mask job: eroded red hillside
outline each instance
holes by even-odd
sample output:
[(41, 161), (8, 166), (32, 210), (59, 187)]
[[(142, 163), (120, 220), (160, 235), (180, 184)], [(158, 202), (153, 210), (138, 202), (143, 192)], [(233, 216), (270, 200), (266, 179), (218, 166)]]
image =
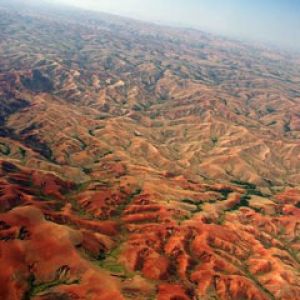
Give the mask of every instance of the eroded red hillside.
[[(25, 169), (10, 162), (2, 161), (0, 233), (0, 247), (2, 272), (0, 294), (5, 299), (20, 299), (24, 297), (35, 299), (55, 299), (61, 297), (73, 299), (108, 299), (109, 297), (139, 299), (157, 295), (157, 299), (189, 299), (217, 297), (221, 299), (295, 299), (300, 295), (298, 283), (299, 257), (299, 222), (300, 210), (295, 200), (300, 191), (295, 189), (286, 191), (274, 197), (260, 196), (247, 186), (197, 184), (189, 182), (183, 178), (177, 179), (162, 178), (160, 182), (176, 190), (177, 198), (163, 199), (149, 192), (147, 184), (130, 186), (128, 178), (123, 178), (109, 189), (105, 183), (88, 182), (84, 185), (78, 185), (62, 180), (51, 174)], [(195, 194), (190, 199), (184, 198), (186, 187)]]
[(0, 56), (0, 91), (0, 298), (6, 300), (101, 299), (131, 299), (186, 300), (190, 299), (253, 300), (300, 300), (300, 145), (299, 141), (300, 61), (298, 56), (264, 48), (258, 48), (191, 30), (165, 28), (106, 15), (74, 10), (74, 17), (54, 8), (45, 9), (18, 4), (18, 11), (11, 5), (0, 4)]

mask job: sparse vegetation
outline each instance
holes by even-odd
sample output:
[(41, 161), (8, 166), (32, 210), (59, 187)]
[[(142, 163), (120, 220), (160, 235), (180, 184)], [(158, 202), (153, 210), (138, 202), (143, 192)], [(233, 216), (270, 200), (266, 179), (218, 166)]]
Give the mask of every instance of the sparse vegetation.
[(28, 281), (29, 281), (29, 290), (24, 297), (24, 300), (28, 300), (32, 297), (36, 296), (52, 288), (59, 285), (69, 285), (78, 284), (81, 282), (78, 280), (74, 280), (62, 279), (58, 278), (48, 282), (40, 283), (36, 283), (35, 275), (31, 274)]
[(243, 187), (248, 190), (256, 190), (256, 185), (248, 182), (237, 180), (233, 180), (232, 183)]
[(266, 110), (268, 114), (270, 114), (276, 112), (276, 111), (277, 110), (272, 107), (267, 107)]
[(24, 148), (20, 147), (19, 146), (19, 151), (21, 158), (21, 159), (25, 159), (26, 158), (26, 154), (27, 152)]
[(93, 169), (88, 167), (83, 167), (82, 170), (86, 175), (90, 175), (92, 173)]
[(225, 200), (229, 197), (227, 196), (233, 191), (230, 189), (222, 189), (217, 191), (222, 194), (224, 200)]
[(86, 149), (88, 145), (87, 145), (85, 141), (78, 136), (74, 136), (74, 139), (78, 141), (80, 144), (81, 149), (84, 150)]
[(287, 133), (291, 132), (290, 124), (289, 123), (285, 123), (284, 125), (284, 129), (283, 127), (285, 133)]
[[(297, 220), (299, 192), (295, 186), (298, 174), (298, 149), (300, 109), (297, 105), (300, 71), (297, 55), (293, 55), (293, 64), (286, 54), (189, 29), (171, 29), (87, 11), (55, 12), (55, 7), (41, 12), (18, 1), (18, 10), (0, 7), (1, 56), (0, 65), (0, 152), (1, 160), (0, 201), (1, 205), (0, 238), (6, 250), (1, 252), (4, 285), (0, 291), (7, 289), (6, 295), (17, 295), (20, 299), (43, 298), (98, 298), (104, 288), (106, 298), (150, 299), (155, 298), (186, 299), (207, 298), (274, 299), (273, 294), (283, 298), (297, 295), (299, 289)], [(269, 278), (277, 278), (281, 270), (288, 270), (288, 276), (282, 276), (276, 284), (266, 284)], [(250, 181), (232, 180), (234, 177)]]
[(270, 122), (266, 125), (268, 126), (272, 126), (277, 124), (277, 121), (274, 120)]
[(217, 136), (213, 136), (212, 135), (211, 140), (214, 146), (215, 145), (218, 143), (218, 137)]
[(10, 147), (4, 143), (0, 143), (0, 153), (7, 156), (11, 153)]

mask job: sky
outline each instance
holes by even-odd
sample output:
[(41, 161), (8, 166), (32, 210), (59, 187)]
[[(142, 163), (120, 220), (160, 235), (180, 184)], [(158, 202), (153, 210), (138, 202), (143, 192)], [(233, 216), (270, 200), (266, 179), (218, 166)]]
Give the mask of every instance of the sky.
[(300, 0), (52, 0), (51, 2), (73, 5), (89, 9), (101, 11), (134, 18), (163, 24), (196, 28), (214, 33), (245, 40), (263, 42), (287, 48), (300, 50)]

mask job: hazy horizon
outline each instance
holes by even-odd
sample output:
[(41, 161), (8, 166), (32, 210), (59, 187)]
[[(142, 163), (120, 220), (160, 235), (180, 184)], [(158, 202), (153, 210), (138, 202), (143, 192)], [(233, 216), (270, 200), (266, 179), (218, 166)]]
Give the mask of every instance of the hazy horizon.
[(300, 34), (298, 29), (300, 28), (300, 1), (292, 0), (266, 0), (262, 1), (256, 0), (249, 1), (243, 0), (213, 0), (209, 1), (201, 0), (151, 0), (146, 0), (142, 1), (136, 0), (64, 0), (55, 0), (50, 3), (65, 4), (95, 10), (162, 24), (169, 25), (190, 27), (245, 40), (252, 41), (263, 42), (279, 46), (296, 50), (300, 50)]

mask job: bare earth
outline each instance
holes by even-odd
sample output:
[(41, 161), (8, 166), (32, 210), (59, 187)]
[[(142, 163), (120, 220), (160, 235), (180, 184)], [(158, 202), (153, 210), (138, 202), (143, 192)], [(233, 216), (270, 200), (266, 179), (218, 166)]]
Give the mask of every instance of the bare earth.
[(0, 6), (0, 299), (11, 300), (89, 299), (94, 300), (145, 299), (174, 300), (203, 299), (264, 300), (270, 299), (291, 300), (300, 299), (300, 55), (247, 44), (193, 30), (162, 27), (108, 15), (74, 10), (68, 12), (54, 8), (14, 7), (13, 3)]

